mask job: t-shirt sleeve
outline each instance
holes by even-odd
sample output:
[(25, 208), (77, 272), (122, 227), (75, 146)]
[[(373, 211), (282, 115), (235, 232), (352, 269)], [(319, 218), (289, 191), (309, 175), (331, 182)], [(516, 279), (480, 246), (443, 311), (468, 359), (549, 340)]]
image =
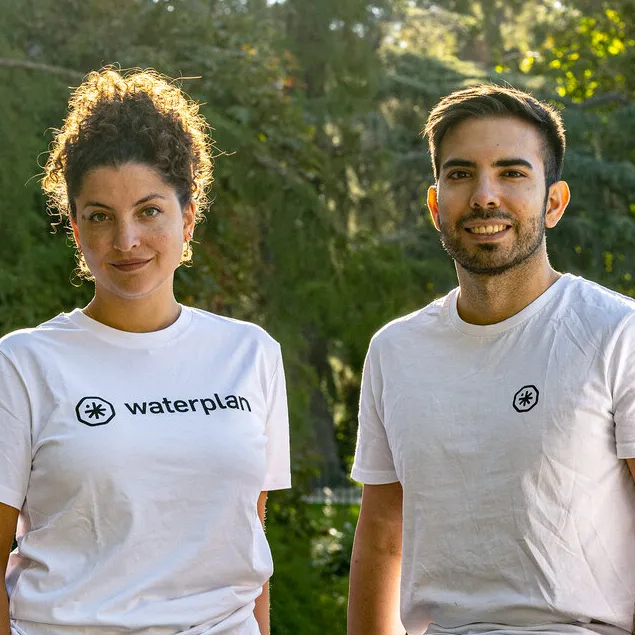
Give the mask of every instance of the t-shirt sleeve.
[(280, 350), (278, 349), (277, 361), (267, 396), (267, 420), (265, 430), (265, 434), (267, 438), (266, 449), (266, 472), (263, 487), (263, 491), (291, 488), (289, 423), (285, 377)]
[(372, 341), (365, 362), (362, 376), (357, 443), (351, 477), (354, 480), (368, 485), (393, 483), (399, 480), (395, 469), (392, 452), (390, 448), (383, 420), (383, 409), (381, 405), (381, 394), (383, 383), (379, 361), (375, 356), (377, 352)]
[(613, 399), (613, 412), (615, 428), (617, 456), (622, 459), (635, 458), (635, 313), (629, 317), (617, 339), (610, 363), (610, 381), (612, 385)]
[(31, 445), (30, 406), (25, 386), (16, 368), (4, 353), (0, 350), (0, 502), (20, 510), (25, 500), (31, 467)]

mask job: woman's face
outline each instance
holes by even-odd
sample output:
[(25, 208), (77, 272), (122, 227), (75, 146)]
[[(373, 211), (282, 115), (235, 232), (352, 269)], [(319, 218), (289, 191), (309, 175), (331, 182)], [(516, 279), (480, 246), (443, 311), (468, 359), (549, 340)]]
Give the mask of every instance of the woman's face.
[(117, 167), (104, 166), (93, 169), (85, 175), (80, 193), (75, 199), (76, 219), (71, 219), (75, 240), (95, 281), (96, 294), (106, 298), (135, 300), (144, 298), (173, 297), (173, 275), (181, 260), (184, 242), (191, 238), (194, 225), (195, 208), (192, 202), (182, 209), (175, 189), (167, 183), (155, 169), (144, 164), (128, 163)]

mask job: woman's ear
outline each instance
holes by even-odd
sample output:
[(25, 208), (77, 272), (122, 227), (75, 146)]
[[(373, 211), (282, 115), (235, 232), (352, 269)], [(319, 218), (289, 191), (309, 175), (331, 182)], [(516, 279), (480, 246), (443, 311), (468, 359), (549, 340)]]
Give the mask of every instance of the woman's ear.
[(80, 252), (82, 251), (77, 222), (76, 221), (72, 214), (69, 214), (69, 219), (71, 226), (73, 235), (77, 248)]
[(189, 242), (193, 238), (193, 234), (196, 217), (196, 205), (194, 201), (190, 201), (183, 209), (182, 213), (183, 219), (183, 236), (184, 242)]

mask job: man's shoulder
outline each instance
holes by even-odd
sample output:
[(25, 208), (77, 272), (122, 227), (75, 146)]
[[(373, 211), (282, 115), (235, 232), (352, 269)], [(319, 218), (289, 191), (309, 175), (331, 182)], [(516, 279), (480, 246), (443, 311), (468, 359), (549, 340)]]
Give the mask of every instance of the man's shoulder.
[(444, 322), (444, 317), (448, 311), (448, 306), (451, 299), (456, 293), (456, 289), (444, 296), (436, 299), (427, 305), (410, 313), (392, 320), (379, 329), (374, 335), (370, 344), (376, 346), (406, 338), (411, 338), (415, 333), (420, 337), (432, 327)]
[(635, 314), (635, 299), (619, 292), (610, 289), (600, 284), (579, 277), (571, 276), (567, 298), (568, 303), (572, 305), (577, 314), (586, 316), (591, 319), (598, 320), (605, 324), (612, 324), (619, 323)]
[(591, 281), (578, 277), (572, 276), (555, 317), (558, 323), (566, 327), (566, 332), (578, 342), (579, 346), (587, 350), (595, 350), (605, 356), (611, 356), (617, 347), (627, 346), (631, 350), (635, 345), (635, 299)]

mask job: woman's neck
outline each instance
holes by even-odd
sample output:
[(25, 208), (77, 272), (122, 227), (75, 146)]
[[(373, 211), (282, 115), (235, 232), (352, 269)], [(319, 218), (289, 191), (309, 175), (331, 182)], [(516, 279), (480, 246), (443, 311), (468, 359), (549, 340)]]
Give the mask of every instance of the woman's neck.
[(130, 299), (118, 297), (111, 297), (107, 292), (97, 289), (93, 298), (83, 311), (87, 316), (112, 328), (130, 332), (148, 332), (157, 331), (168, 327), (178, 319), (181, 309), (170, 287), (170, 294), (160, 294), (156, 297), (145, 297), (137, 299)]

